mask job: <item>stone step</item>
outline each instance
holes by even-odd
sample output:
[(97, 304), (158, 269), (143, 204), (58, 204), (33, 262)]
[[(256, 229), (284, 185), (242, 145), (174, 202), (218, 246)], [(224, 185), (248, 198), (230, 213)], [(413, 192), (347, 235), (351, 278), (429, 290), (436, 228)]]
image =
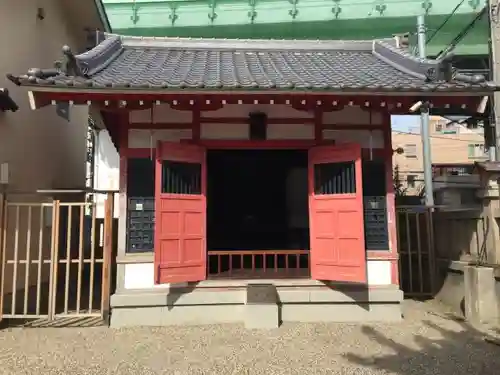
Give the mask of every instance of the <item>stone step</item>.
[(279, 316), (278, 295), (276, 287), (274, 284), (247, 284), (246, 291), (245, 316), (244, 321), (246, 329), (269, 329), (278, 328), (280, 321)]

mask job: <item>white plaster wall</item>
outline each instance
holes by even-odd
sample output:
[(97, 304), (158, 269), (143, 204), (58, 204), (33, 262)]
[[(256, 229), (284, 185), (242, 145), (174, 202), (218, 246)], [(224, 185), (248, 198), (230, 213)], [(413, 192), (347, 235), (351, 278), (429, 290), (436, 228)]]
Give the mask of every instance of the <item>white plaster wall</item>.
[(373, 286), (378, 285), (390, 285), (392, 282), (392, 269), (390, 261), (382, 260), (367, 260), (367, 274), (368, 284)]
[(384, 143), (383, 132), (380, 130), (334, 130), (328, 129), (323, 131), (323, 138), (329, 140), (334, 140), (340, 143), (359, 143), (362, 148), (384, 148)]
[(229, 104), (216, 111), (204, 111), (201, 115), (202, 117), (225, 118), (229, 118), (233, 117), (238, 118), (244, 118), (248, 117), (248, 114), (252, 112), (259, 112), (266, 113), (269, 118), (313, 118), (313, 114), (309, 112), (296, 110), (289, 105), (281, 104)]
[(267, 139), (285, 139), (308, 140), (314, 140), (315, 136), (315, 129), (312, 123), (306, 124), (268, 124), (267, 131)]
[(154, 263), (139, 263), (135, 264), (126, 264), (125, 266), (124, 289), (137, 289), (160, 288), (168, 288), (170, 284), (165, 284), (155, 285), (154, 280)]
[[(128, 146), (131, 148), (155, 148), (157, 140), (174, 142), (184, 139), (191, 139), (192, 135), (191, 129), (156, 129), (152, 130), (136, 129), (131, 129), (129, 132), (129, 142)], [(384, 148), (384, 142), (383, 133), (380, 129), (371, 131), (358, 129), (344, 130), (327, 129), (322, 131), (324, 139), (328, 139), (335, 140), (340, 143), (348, 143), (353, 142), (360, 143), (363, 148)], [(249, 133), (248, 124), (205, 123), (201, 125), (201, 130), (200, 135), (202, 139), (237, 140), (244, 140), (249, 139)], [(310, 140), (314, 139), (314, 126), (310, 124), (268, 124), (268, 139), (297, 139)]]
[(163, 141), (178, 142), (182, 139), (192, 139), (192, 129), (154, 129), (150, 130), (138, 129), (129, 129), (128, 146), (130, 148), (147, 148), (156, 149), (156, 141)]
[(323, 124), (326, 126), (331, 126), (333, 127), (337, 124), (364, 125), (383, 125), (383, 117), (381, 113), (375, 112), (370, 112), (361, 108), (358, 106), (347, 106), (339, 111), (327, 112), (323, 114)]
[[(107, 130), (100, 130), (97, 134), (95, 142), (94, 173), (94, 188), (98, 190), (119, 190), (119, 155), (115, 147)], [(104, 218), (104, 204), (106, 196), (105, 194), (95, 194), (96, 210), (96, 218)], [(115, 199), (114, 216), (115, 218), (119, 217), (118, 193), (115, 193)]]
[[(200, 117), (207, 118), (247, 118), (249, 113), (254, 112), (262, 112), (267, 114), (268, 118), (301, 118), (311, 120), (314, 118), (313, 112), (296, 110), (289, 105), (281, 104), (272, 105), (270, 104), (228, 104), (218, 110), (212, 111), (203, 111)], [(188, 110), (177, 110), (168, 104), (160, 104), (148, 109), (131, 111), (129, 115), (130, 123), (189, 123), (193, 121), (192, 112)], [(333, 127), (337, 124), (364, 125), (383, 125), (383, 117), (381, 113), (375, 112), (370, 112), (357, 106), (347, 106), (341, 110), (323, 113), (323, 124), (329, 127)]]
[(240, 140), (249, 140), (249, 125), (241, 123), (237, 124), (215, 123), (207, 123), (205, 124), (201, 124), (200, 135), (201, 139)]
[[(156, 141), (166, 141), (177, 142), (182, 139), (191, 139), (192, 135), (191, 129), (155, 129), (151, 130), (141, 129), (131, 129), (129, 132), (129, 142), (128, 146), (131, 148), (156, 148)], [(340, 143), (348, 143), (352, 142), (359, 143), (364, 148), (384, 148), (384, 138), (382, 130), (364, 130), (360, 129), (344, 130), (325, 129), (323, 132), (323, 139), (333, 139)], [(200, 135), (202, 139), (223, 139), (242, 140), (249, 139), (249, 133), (248, 124), (230, 124), (209, 123), (205, 124), (201, 124)], [(299, 139), (310, 140), (314, 139), (314, 126), (311, 124), (268, 124), (268, 139)]]
[(148, 109), (131, 111), (129, 114), (129, 122), (132, 123), (192, 123), (192, 111), (180, 110), (173, 109), (169, 104), (161, 104), (159, 105), (153, 105), (153, 107)]

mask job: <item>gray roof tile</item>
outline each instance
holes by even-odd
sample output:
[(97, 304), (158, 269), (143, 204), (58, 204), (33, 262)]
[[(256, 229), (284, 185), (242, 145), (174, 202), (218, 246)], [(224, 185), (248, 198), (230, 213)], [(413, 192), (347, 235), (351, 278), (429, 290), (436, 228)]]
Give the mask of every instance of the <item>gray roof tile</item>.
[(86, 53), (74, 56), (66, 46), (63, 51), (66, 57), (66, 63), (57, 65), (55, 69), (32, 69), (26, 74), (17, 76), (9, 74), (8, 78), (17, 84), (66, 87), (103, 88), (125, 89), (130, 88), (163, 89), (269, 90), (323, 90), (333, 92), (346, 91), (398, 92), (441, 91), (493, 91), (497, 87), (480, 76), (473, 76), (461, 74), (446, 75), (445, 69), (450, 64), (433, 60), (423, 60), (415, 57), (403, 49), (397, 48), (393, 40), (365, 41), (220, 40), (214, 39), (156, 38), (127, 37), (107, 34), (100, 44)]

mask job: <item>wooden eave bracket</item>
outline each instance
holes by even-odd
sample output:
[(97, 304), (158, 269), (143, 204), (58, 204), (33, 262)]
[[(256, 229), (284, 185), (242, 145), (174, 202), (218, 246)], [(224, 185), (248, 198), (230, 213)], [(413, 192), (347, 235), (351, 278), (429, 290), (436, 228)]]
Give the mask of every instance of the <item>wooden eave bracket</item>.
[(45, 94), (40, 92), (34, 91), (28, 91), (28, 95), (30, 107), (31, 110), (36, 110), (44, 107), (51, 104), (51, 100), (47, 98)]
[(100, 107), (96, 105), (92, 104), (89, 107), (89, 115), (94, 122), (96, 128), (101, 130), (106, 129), (106, 126), (103, 119)]

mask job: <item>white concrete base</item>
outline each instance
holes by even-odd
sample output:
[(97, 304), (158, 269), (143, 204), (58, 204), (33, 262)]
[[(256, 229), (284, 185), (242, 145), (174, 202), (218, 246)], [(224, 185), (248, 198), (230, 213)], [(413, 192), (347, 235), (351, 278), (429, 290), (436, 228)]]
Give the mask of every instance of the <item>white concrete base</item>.
[(272, 304), (255, 304), (245, 305), (244, 310), (245, 308), (244, 324), (246, 329), (271, 329), (278, 328), (280, 324), (279, 313), (279, 308), (277, 303)]
[(241, 323), (250, 328), (276, 328), (280, 322), (353, 322), (400, 321), (402, 317), (401, 308), (402, 292), (395, 287), (367, 289), (344, 288), (337, 286), (335, 290), (330, 286), (312, 286), (308, 287), (301, 286), (297, 287), (277, 287), (278, 303), (246, 304), (246, 288), (197, 288), (183, 292), (180, 290), (167, 292), (160, 290), (113, 295), (111, 301), (112, 310), (111, 317), (111, 326), (115, 328), (129, 326), (195, 325), (229, 323)]

